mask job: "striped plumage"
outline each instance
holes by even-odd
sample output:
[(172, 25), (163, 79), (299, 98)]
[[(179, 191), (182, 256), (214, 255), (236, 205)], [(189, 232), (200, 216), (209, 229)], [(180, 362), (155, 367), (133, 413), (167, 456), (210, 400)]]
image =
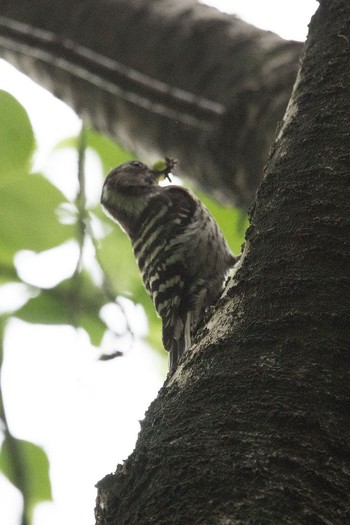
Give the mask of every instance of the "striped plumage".
[(162, 320), (163, 342), (165, 349), (170, 352), (170, 371), (174, 370), (182, 354), (191, 345), (191, 340), (199, 325), (207, 308), (214, 304), (220, 296), (228, 270), (235, 263), (235, 259), (215, 221), (205, 206), (187, 189), (174, 185), (162, 187), (158, 184), (160, 177), (168, 174), (173, 164), (162, 171), (156, 171), (137, 161), (129, 161), (111, 171), (104, 184), (101, 200), (102, 205), (107, 214), (124, 229), (130, 238), (137, 261), (147, 290), (151, 296), (157, 311)]

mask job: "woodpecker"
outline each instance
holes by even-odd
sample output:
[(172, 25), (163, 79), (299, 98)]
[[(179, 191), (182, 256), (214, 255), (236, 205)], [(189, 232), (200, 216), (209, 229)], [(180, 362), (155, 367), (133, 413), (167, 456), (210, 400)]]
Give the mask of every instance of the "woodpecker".
[(135, 256), (146, 288), (162, 321), (162, 336), (164, 348), (169, 352), (169, 363), (170, 373), (174, 372), (182, 355), (189, 347), (205, 313), (220, 297), (228, 271), (235, 264), (236, 260), (214, 218), (200, 200), (189, 190), (177, 185), (160, 186), (159, 181), (163, 176), (169, 179), (176, 162), (172, 159), (166, 159), (166, 167), (162, 170), (152, 169), (142, 162), (135, 160), (124, 163), (111, 171), (104, 182), (101, 199), (101, 203), (105, 213), (123, 229), (130, 238)]

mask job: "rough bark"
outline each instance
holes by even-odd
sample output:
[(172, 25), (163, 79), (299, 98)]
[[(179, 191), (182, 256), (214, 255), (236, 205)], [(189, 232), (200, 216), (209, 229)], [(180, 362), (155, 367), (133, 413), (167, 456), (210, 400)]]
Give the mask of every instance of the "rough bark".
[(322, 524), (343, 525), (350, 522), (350, 358), (350, 174), (350, 3), (346, 0), (323, 0), (312, 22), (299, 77), (276, 142), (270, 156), (265, 178), (259, 190), (252, 213), (242, 265), (226, 294), (175, 375), (167, 381), (145, 416), (135, 451), (117, 471), (100, 482), (96, 513), (97, 525), (245, 524)]
[(283, 115), (296, 74), (301, 44), (283, 40), (273, 33), (260, 30), (238, 19), (192, 0), (54, 0), (0, 0), (0, 54), (19, 68), (69, 104), (98, 130), (107, 133), (148, 161), (152, 161), (164, 155), (178, 157), (181, 174), (198, 183), (206, 192), (214, 194), (223, 201), (246, 207), (250, 204), (262, 175), (262, 170), (277, 122)]

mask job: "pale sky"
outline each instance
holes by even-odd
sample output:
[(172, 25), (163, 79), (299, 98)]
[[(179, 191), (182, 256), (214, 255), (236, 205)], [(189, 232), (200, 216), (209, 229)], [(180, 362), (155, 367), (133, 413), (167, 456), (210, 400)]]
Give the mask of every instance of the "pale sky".
[(305, 41), (307, 34), (307, 26), (313, 13), (316, 11), (318, 4), (317, 0), (203, 0), (203, 3), (214, 6), (224, 11), (237, 14), (246, 21), (263, 29), (274, 31), (284, 38)]

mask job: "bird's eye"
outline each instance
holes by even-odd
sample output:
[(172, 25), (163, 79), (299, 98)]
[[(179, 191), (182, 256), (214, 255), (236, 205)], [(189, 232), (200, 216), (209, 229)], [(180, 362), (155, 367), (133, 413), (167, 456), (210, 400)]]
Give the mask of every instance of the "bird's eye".
[(141, 162), (137, 161), (132, 161), (131, 163), (132, 167), (138, 168), (142, 168), (143, 166), (143, 164)]

